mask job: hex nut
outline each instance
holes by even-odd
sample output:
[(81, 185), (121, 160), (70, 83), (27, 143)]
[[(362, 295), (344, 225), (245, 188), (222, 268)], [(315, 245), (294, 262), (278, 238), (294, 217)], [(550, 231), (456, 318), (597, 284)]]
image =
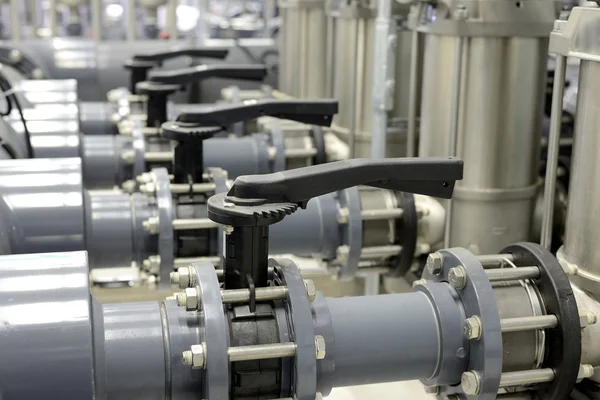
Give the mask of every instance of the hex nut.
[(443, 256), (441, 253), (435, 252), (436, 253), (432, 253), (427, 257), (426, 266), (428, 272), (433, 275), (438, 275), (442, 272), (443, 268)]
[(185, 307), (187, 302), (186, 295), (184, 292), (176, 292), (178, 293), (174, 293), (174, 297), (179, 307)]
[(189, 365), (190, 367), (193, 363), (193, 355), (191, 350), (187, 350), (182, 352), (182, 363), (185, 365)]
[(580, 326), (583, 328), (589, 326), (587, 325), (592, 325), (596, 323), (597, 321), (597, 316), (593, 313), (589, 311), (585, 310), (580, 313)]
[(313, 280), (308, 280), (308, 279), (303, 281), (307, 292), (308, 297), (310, 302), (312, 302), (315, 300), (317, 292), (315, 284)]
[(205, 343), (200, 344), (191, 346), (192, 360), (192, 369), (202, 369), (206, 367), (206, 354)]
[(177, 282), (179, 285), (180, 289), (184, 289), (193, 286), (194, 282), (193, 281), (192, 282), (193, 278), (191, 271), (189, 267), (181, 267), (176, 271), (179, 275), (179, 282)]
[(427, 281), (426, 279), (418, 279), (413, 282), (412, 285), (413, 288), (417, 286), (424, 285), (428, 282)]
[(467, 280), (467, 274), (465, 269), (463, 266), (459, 266), (450, 269), (448, 273), (448, 280), (451, 286), (456, 289), (462, 289), (466, 286)]
[(465, 320), (463, 327), (464, 333), (465, 338), (469, 340), (478, 340), (481, 338), (483, 330), (482, 329), (482, 324), (481, 319), (477, 316), (473, 316)]
[(143, 229), (147, 232), (151, 234), (158, 234), (159, 232), (159, 219), (157, 216), (153, 216), (142, 222), (144, 223), (143, 224)]
[(338, 223), (343, 224), (347, 224), (349, 220), (349, 209), (344, 207), (345, 208), (340, 208), (338, 211), (337, 219)]
[(475, 395), (479, 394), (480, 390), (480, 383), (481, 379), (479, 374), (475, 371), (467, 371), (462, 374), (461, 379), (461, 386), (464, 393), (468, 395)]
[(326, 356), (326, 345), (324, 337), (320, 335), (316, 335), (315, 338), (316, 360), (321, 360), (325, 358)]
[(427, 394), (435, 395), (439, 394), (440, 388), (437, 386), (425, 386), (424, 389)]
[(179, 285), (180, 283), (180, 274), (177, 272), (171, 272), (170, 275), (170, 280), (171, 284), (175, 284)]
[(187, 311), (194, 311), (199, 309), (199, 291), (194, 287), (190, 288), (186, 288), (184, 291), (185, 297), (185, 307)]

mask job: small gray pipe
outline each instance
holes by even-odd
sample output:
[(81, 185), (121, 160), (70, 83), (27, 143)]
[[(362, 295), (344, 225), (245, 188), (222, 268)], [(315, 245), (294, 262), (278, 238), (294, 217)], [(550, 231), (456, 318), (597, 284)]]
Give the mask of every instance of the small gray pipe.
[(311, 200), (306, 209), (297, 211), (287, 217), (282, 221), (270, 227), (269, 244), (269, 250), (271, 254), (295, 254), (301, 256), (310, 256), (318, 254), (325, 258), (333, 258), (341, 240), (337, 219), (337, 202), (335, 194), (328, 194)]
[[(120, 135), (84, 135), (82, 139), (83, 169), (85, 186), (89, 189), (110, 189), (116, 186), (120, 186), (129, 179), (134, 179), (132, 165), (127, 163), (122, 157), (124, 152), (133, 150), (131, 138)], [(273, 171), (272, 162), (269, 158), (269, 152), (268, 136), (261, 134), (257, 134), (250, 136), (232, 139), (226, 138), (212, 138), (204, 142), (204, 166), (221, 168), (227, 171), (229, 179), (234, 179), (240, 175), (269, 173)]]
[(438, 337), (438, 325), (434, 310), (427, 296), (418, 291), (406, 294), (399, 294), (357, 297), (331, 298), (326, 299), (331, 318), (335, 341), (331, 350), (335, 356), (335, 370), (332, 378), (334, 387), (349, 386), (428, 378), (434, 374), (438, 363), (438, 351), (441, 344)]
[(83, 134), (88, 135), (112, 135), (118, 133), (117, 127), (112, 118), (117, 111), (117, 107), (111, 103), (105, 102), (80, 102), (79, 107), (80, 129)]

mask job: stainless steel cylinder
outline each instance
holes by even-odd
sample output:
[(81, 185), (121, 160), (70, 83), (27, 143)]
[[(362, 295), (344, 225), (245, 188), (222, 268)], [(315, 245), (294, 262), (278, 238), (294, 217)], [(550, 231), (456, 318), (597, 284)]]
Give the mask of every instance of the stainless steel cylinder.
[[(334, 129), (335, 133), (354, 148), (354, 157), (371, 157), (371, 147), (373, 124), (373, 95), (390, 97), (394, 107), (388, 113), (386, 157), (404, 156), (406, 152), (406, 141), (410, 75), (411, 32), (399, 28), (396, 33), (396, 38), (388, 45), (395, 59), (395, 79), (386, 83), (385, 93), (373, 93), (373, 76), (377, 62), (374, 58), (374, 48), (377, 12), (376, 7), (365, 0), (362, 5), (350, 4), (331, 11), (334, 18), (334, 37), (333, 86), (334, 96), (339, 102), (339, 112), (333, 119), (340, 129)], [(399, 11), (394, 7), (393, 14), (397, 17)]]
[(302, 98), (322, 98), (326, 96), (326, 45), (327, 23), (324, 6), (326, 0), (278, 0), (282, 21), (279, 46), (280, 58), (279, 81), (279, 89), (289, 95)]
[(600, 147), (600, 138), (597, 133), (600, 128), (600, 117), (598, 110), (600, 103), (597, 94), (600, 89), (600, 62), (582, 61), (580, 67), (577, 114), (575, 126), (575, 142), (571, 182), (574, 189), (569, 191), (569, 196), (565, 240), (559, 255), (562, 260), (576, 267), (577, 274), (575, 278), (582, 288), (600, 294), (600, 250), (597, 244), (597, 239), (600, 232), (600, 225), (598, 209), (600, 202), (600, 184), (598, 177), (600, 170), (600, 159), (597, 154)]
[[(450, 19), (420, 25), (416, 28), (425, 34), (424, 47), (424, 61), (419, 156), (445, 156), (451, 154), (449, 149), (454, 103), (452, 93), (455, 80), (460, 80), (457, 156), (462, 158), (467, 166), (463, 180), (457, 182), (453, 199), (449, 245), (465, 247), (476, 254), (497, 252), (505, 244), (528, 239), (538, 180), (539, 149), (548, 37), (554, 17), (555, 3), (549, 2), (525, 1), (537, 6), (530, 9), (527, 3), (521, 8), (503, 1), (475, 1), (466, 2), (469, 7), (459, 10), (481, 21), (460, 20), (455, 27)], [(463, 37), (462, 63), (456, 63), (458, 41), (456, 37)], [(503, 13), (483, 13), (496, 5)], [(472, 29), (460, 28), (462, 24)], [(460, 64), (462, 71), (455, 71)]]

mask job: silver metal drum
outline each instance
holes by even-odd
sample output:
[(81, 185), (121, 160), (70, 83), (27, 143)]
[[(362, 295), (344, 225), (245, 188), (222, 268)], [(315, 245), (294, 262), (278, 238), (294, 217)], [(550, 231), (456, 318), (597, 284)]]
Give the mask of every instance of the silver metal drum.
[(326, 42), (327, 28), (327, 23), (324, 6), (325, 0), (279, 0), (279, 4), (282, 20), (279, 42), (280, 61), (279, 74), (279, 89), (289, 95), (301, 98), (321, 98), (326, 97), (326, 56), (327, 46)]
[[(446, 19), (440, 18), (419, 24), (417, 29), (425, 34), (419, 156), (438, 156), (455, 155), (463, 159), (467, 167), (462, 181), (457, 182), (452, 202), (449, 237), (449, 247), (464, 246), (475, 254), (496, 252), (509, 243), (529, 239), (531, 222), (538, 182), (539, 147), (545, 83), (548, 35), (551, 29), (557, 8), (555, 2), (530, 0), (515, 3), (498, 0), (475, 0), (465, 2), (466, 8), (450, 7)], [(438, 8), (449, 5), (441, 3)]]
[(557, 36), (557, 53), (563, 56), (571, 55), (571, 52), (577, 52), (576, 58), (581, 58), (577, 104), (577, 113), (575, 127), (575, 142), (571, 176), (571, 187), (575, 189), (569, 191), (569, 196), (565, 238), (563, 247), (558, 251), (558, 258), (571, 274), (575, 274), (574, 280), (584, 289), (594, 292), (597, 297), (600, 292), (600, 249), (598, 245), (600, 234), (600, 160), (598, 153), (600, 146), (600, 138), (598, 134), (600, 127), (600, 101), (597, 94), (600, 89), (600, 64), (598, 60), (600, 49), (597, 44), (598, 23), (600, 23), (600, 9), (576, 8), (569, 19), (567, 26), (557, 29), (552, 33)]
[[(337, 136), (349, 144), (351, 153), (356, 157), (370, 157), (373, 126), (374, 103), (388, 103), (393, 105), (388, 113), (387, 144), (387, 156), (404, 156), (406, 152), (406, 134), (408, 107), (411, 32), (398, 28), (388, 38), (388, 51), (391, 51), (395, 66), (394, 79), (386, 82), (385, 93), (373, 93), (373, 76), (376, 65), (375, 55), (376, 7), (367, 0), (350, 4), (344, 4), (329, 10), (334, 20), (334, 35), (333, 88), (334, 96), (339, 102), (339, 112), (334, 118), (334, 122), (340, 128), (334, 130)], [(394, 7), (392, 13), (400, 22), (405, 16), (406, 9)], [(374, 102), (374, 95), (388, 97), (390, 100)]]

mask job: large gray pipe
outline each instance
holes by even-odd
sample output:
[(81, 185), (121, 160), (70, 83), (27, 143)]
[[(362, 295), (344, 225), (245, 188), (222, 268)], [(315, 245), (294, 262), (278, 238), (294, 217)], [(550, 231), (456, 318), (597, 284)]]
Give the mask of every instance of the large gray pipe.
[[(173, 301), (111, 304), (100, 305), (89, 294), (88, 268), (85, 252), (67, 253), (27, 255), (0, 257), (0, 313), (2, 317), (0, 351), (5, 362), (0, 364), (0, 389), (4, 400), (74, 398), (83, 400), (128, 399), (197, 399), (202, 389), (203, 373), (182, 364), (181, 353), (206, 339), (201, 334), (201, 313), (187, 312)], [(314, 310), (315, 318), (320, 319), (330, 314), (332, 335), (327, 336), (327, 355), (336, 359), (332, 376), (333, 387), (431, 377), (437, 367), (441, 343), (438, 337), (439, 324), (433, 304), (423, 292), (369, 297), (324, 299), (319, 295)], [(319, 369), (317, 380), (322, 380), (323, 369)], [(317, 326), (315, 333), (322, 334)]]
[(2, 239), (5, 243), (4, 254), (13, 254), (79, 250), (84, 249), (84, 234), (81, 168), (80, 159), (64, 158), (66, 159), (41, 159), (7, 160), (0, 163), (0, 199)]
[(433, 375), (437, 366), (439, 349), (442, 344), (438, 336), (438, 324), (433, 305), (428, 297), (422, 293), (416, 293), (358, 297), (334, 298), (326, 299), (332, 323), (335, 340), (333, 350), (335, 357), (334, 387), (358, 385), (427, 378)]

